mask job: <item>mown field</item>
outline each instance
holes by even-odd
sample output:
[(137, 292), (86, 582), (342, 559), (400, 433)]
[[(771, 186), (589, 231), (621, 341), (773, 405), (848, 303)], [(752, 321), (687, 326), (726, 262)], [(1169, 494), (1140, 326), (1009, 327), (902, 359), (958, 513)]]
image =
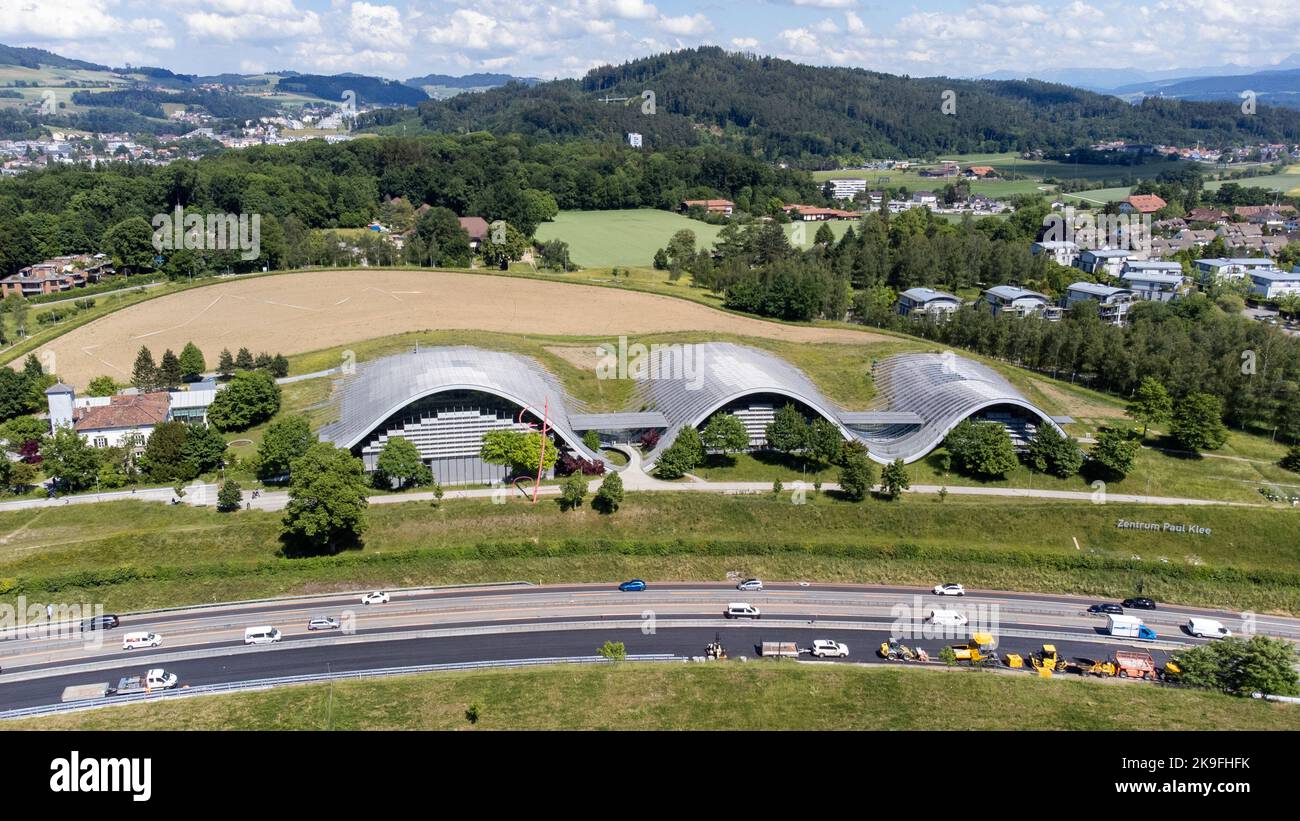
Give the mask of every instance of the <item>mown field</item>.
[[(484, 499), (372, 506), (364, 547), (328, 557), (284, 559), (279, 546), (280, 514), (255, 510), (221, 515), (211, 510), (127, 501), (0, 513), (0, 600), (101, 602), (109, 611), (335, 590), (510, 580), (542, 582), (603, 582), (637, 576), (651, 580), (724, 580), (729, 571), (763, 578), (928, 585), (947, 577), (973, 586), (1120, 597), (1132, 594), (1138, 584), (1163, 601), (1300, 614), (1300, 511), (1238, 508), (1169, 508), (1022, 499), (990, 501), (966, 497), (911, 496), (901, 501), (844, 502), (808, 491), (799, 505), (789, 492), (737, 496), (703, 493), (632, 493), (616, 515), (604, 516), (587, 508), (563, 513), (554, 498), (496, 505)], [(1211, 536), (1118, 529), (1120, 519), (1209, 526)]]
[[(1054, 680), (980, 672), (762, 662), (705, 665), (622, 664), (426, 674), (133, 705), (4, 723), (0, 729), (15, 730), (563, 730), (872, 730), (1299, 730), (1300, 707), (1210, 693), (1117, 681)], [(475, 704), (478, 720), (471, 724), (465, 712)]]

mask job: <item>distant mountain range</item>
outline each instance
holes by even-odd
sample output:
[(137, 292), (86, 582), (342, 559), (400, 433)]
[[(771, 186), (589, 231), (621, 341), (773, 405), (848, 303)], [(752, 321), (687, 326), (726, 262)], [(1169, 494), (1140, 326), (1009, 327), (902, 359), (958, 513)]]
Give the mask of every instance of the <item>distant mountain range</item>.
[(1035, 79), (1047, 82), (1060, 83), (1116, 96), (1131, 102), (1154, 96), (1195, 101), (1241, 101), (1240, 93), (1246, 90), (1254, 91), (1260, 104), (1300, 108), (1300, 53), (1295, 53), (1273, 66), (1241, 66), (1231, 65), (1151, 71), (1132, 68), (1070, 68), (1027, 72), (1003, 71), (982, 75), (979, 79), (998, 80)]
[(178, 74), (164, 68), (140, 66), (112, 67), (64, 57), (53, 52), (37, 48), (15, 47), (0, 44), (0, 64), (35, 69), (43, 67), (79, 70), (117, 75), (120, 81), (137, 76), (142, 82), (183, 90), (195, 84), (216, 83), (232, 86), (247, 86), (264, 92), (273, 81), (280, 90), (338, 103), (344, 91), (354, 91), (360, 104), (413, 106), (431, 97), (444, 98), (459, 93), (485, 90), (516, 82), (532, 85), (541, 81), (537, 78), (526, 78), (497, 73), (477, 73), (461, 76), (432, 74), (401, 81), (352, 73), (320, 75), (288, 70), (255, 74), (227, 73), (209, 76)]

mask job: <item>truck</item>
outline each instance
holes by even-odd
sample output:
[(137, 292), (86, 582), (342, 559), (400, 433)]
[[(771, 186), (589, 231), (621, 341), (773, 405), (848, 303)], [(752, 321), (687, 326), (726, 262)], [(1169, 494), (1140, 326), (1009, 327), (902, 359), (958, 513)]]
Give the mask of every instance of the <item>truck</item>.
[(1135, 638), (1145, 640), (1153, 640), (1157, 638), (1157, 634), (1137, 617), (1126, 615), (1107, 615), (1107, 633), (1113, 637)]
[(996, 640), (992, 634), (986, 633), (974, 633), (971, 637), (971, 641), (965, 644), (950, 645), (956, 661), (968, 661), (974, 663), (983, 663), (987, 662), (998, 663), (999, 659), (994, 652)]
[(760, 644), (761, 656), (766, 657), (799, 657), (799, 650), (797, 644), (794, 642), (765, 641)]
[(1154, 681), (1157, 677), (1157, 667), (1153, 658), (1149, 653), (1138, 651), (1116, 651), (1113, 657), (1117, 675), (1122, 678), (1139, 678)]
[(115, 687), (107, 682), (68, 686), (64, 690), (60, 699), (64, 702), (103, 698), (110, 696), (165, 689), (169, 689), (176, 686), (179, 680), (176, 674), (168, 672), (161, 668), (152, 668), (142, 675), (122, 677)]

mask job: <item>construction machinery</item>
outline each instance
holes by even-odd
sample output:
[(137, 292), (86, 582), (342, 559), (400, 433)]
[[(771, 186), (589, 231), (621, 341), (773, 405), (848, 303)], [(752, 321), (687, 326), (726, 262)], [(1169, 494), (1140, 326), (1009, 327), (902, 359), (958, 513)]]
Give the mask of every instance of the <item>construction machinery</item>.
[(1116, 651), (1113, 656), (1118, 676), (1122, 678), (1139, 678), (1154, 681), (1157, 677), (1157, 667), (1153, 658), (1149, 653), (1138, 651)]
[(973, 633), (969, 643), (957, 645), (952, 645), (951, 648), (957, 661), (967, 661), (974, 664), (979, 663), (1000, 662), (994, 652), (996, 641), (992, 635), (987, 633)]
[(1099, 677), (1111, 677), (1117, 675), (1117, 668), (1113, 661), (1084, 658), (1078, 658), (1069, 667), (1082, 675), (1091, 675)]
[(1030, 655), (1030, 665), (1041, 674), (1045, 670), (1049, 673), (1065, 672), (1067, 662), (1059, 655), (1055, 646), (1050, 644), (1043, 644), (1040, 651), (1035, 652)]
[(706, 645), (705, 652), (705, 658), (708, 660), (725, 660), (727, 657), (725, 649), (720, 640), (720, 635), (716, 633), (714, 641)]
[(915, 650), (903, 644), (896, 638), (891, 638), (880, 645), (879, 654), (882, 658), (892, 661), (912, 661), (923, 660), (924, 651)]

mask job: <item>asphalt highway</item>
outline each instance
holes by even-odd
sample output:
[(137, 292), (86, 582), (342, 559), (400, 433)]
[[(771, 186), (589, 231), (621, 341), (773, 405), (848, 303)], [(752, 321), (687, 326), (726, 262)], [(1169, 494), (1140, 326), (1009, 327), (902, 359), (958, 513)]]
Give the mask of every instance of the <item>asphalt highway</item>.
[[(85, 634), (67, 624), (59, 635), (50, 636), (43, 625), (0, 633), (0, 710), (58, 704), (67, 685), (111, 682), (159, 665), (178, 675), (182, 686), (230, 683), (285, 676), (433, 664), (592, 655), (605, 640), (624, 641), (629, 654), (665, 653), (697, 657), (717, 633), (732, 656), (757, 656), (754, 646), (762, 641), (793, 641), (807, 648), (815, 638), (834, 639), (850, 646), (849, 662), (881, 662), (875, 650), (900, 625), (917, 631), (904, 642), (936, 655), (941, 647), (967, 639), (969, 627), (938, 634), (921, 620), (931, 609), (960, 608), (977, 624), (999, 636), (998, 653), (1028, 653), (1052, 642), (1067, 657), (1100, 658), (1118, 649), (1142, 647), (1163, 663), (1169, 652), (1201, 642), (1179, 628), (1193, 615), (1218, 619), (1236, 633), (1246, 632), (1242, 614), (1161, 605), (1156, 611), (1131, 611), (1160, 634), (1155, 643), (1113, 638), (1102, 633), (1106, 618), (1085, 613), (1092, 599), (1020, 593), (970, 591), (966, 597), (939, 597), (918, 588), (787, 583), (771, 584), (762, 592), (741, 592), (726, 584), (664, 583), (639, 593), (621, 593), (612, 585), (509, 585), (393, 592), (388, 604), (362, 605), (357, 594), (227, 604), (151, 613), (122, 614), (119, 628)], [(1300, 641), (1300, 619), (1253, 617), (1253, 631)], [(285, 635), (282, 643), (266, 646), (243, 646), (245, 627), (273, 625)], [(125, 651), (121, 636), (134, 631), (152, 631), (164, 637), (161, 647)], [(724, 619), (727, 602), (746, 601), (761, 609), (763, 618), (757, 621)], [(339, 618), (345, 629), (309, 632), (305, 624), (314, 615)]]

